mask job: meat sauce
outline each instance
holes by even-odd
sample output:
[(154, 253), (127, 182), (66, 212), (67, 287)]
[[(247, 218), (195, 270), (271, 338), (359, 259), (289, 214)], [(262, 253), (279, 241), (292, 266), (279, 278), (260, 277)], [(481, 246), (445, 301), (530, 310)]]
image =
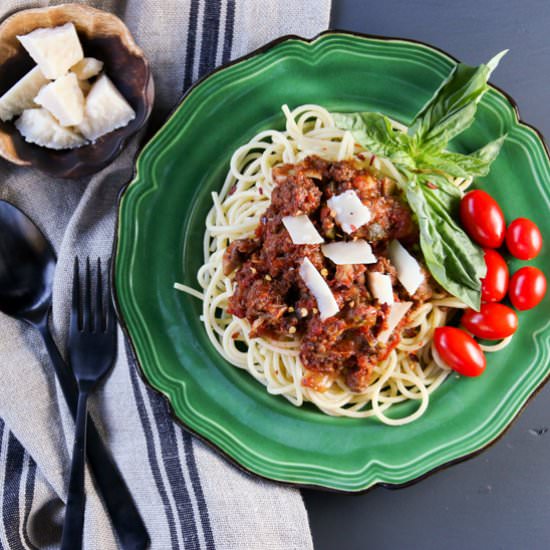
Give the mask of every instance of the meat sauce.
[[(399, 342), (399, 326), (385, 345), (377, 342), (377, 336), (385, 327), (390, 307), (375, 300), (369, 291), (366, 276), (367, 270), (382, 272), (391, 275), (395, 295), (400, 300), (412, 300), (417, 305), (431, 297), (433, 283), (425, 271), (425, 281), (413, 296), (409, 296), (397, 279), (395, 270), (386, 257), (386, 249), (390, 241), (397, 238), (410, 249), (418, 243), (418, 230), (410, 209), (391, 180), (359, 167), (354, 161), (330, 162), (313, 156), (296, 165), (281, 165), (272, 171), (276, 185), (272, 193), (271, 203), (257, 227), (253, 238), (233, 241), (224, 254), (224, 271), (227, 276), (234, 271), (235, 291), (229, 301), (229, 313), (248, 320), (251, 325), (251, 337), (264, 336), (280, 340), (299, 337), (301, 341), (300, 358), (307, 372), (301, 384), (320, 390), (327, 389), (338, 376), (343, 376), (346, 384), (353, 391), (360, 392), (366, 388), (374, 365), (382, 360)], [(367, 265), (336, 265), (323, 255), (320, 245), (294, 245), (282, 222), (284, 216), (308, 215), (326, 242), (362, 238), (370, 243), (379, 262)], [(348, 236), (342, 231), (326, 203), (329, 198), (348, 190), (355, 190), (362, 201), (371, 211), (371, 220)], [(300, 277), (299, 268), (304, 256), (310, 260), (327, 282), (340, 308), (339, 314), (322, 321), (316, 306), (316, 301)]]

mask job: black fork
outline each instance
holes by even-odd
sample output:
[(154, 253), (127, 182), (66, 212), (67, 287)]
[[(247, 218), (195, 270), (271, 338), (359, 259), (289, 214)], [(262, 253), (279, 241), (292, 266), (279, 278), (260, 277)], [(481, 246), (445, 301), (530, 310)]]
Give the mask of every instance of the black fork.
[(86, 261), (84, 284), (80, 282), (80, 268), (78, 258), (75, 258), (71, 315), (69, 338), (69, 351), (71, 366), (78, 385), (79, 393), (73, 453), (66, 511), (63, 529), (61, 550), (79, 550), (82, 546), (85, 501), (84, 484), (86, 448), (87, 401), (90, 394), (112, 366), (116, 353), (116, 328), (115, 315), (109, 291), (108, 276), (103, 280), (100, 259), (97, 260), (95, 294), (92, 289), (92, 275), (89, 257)]

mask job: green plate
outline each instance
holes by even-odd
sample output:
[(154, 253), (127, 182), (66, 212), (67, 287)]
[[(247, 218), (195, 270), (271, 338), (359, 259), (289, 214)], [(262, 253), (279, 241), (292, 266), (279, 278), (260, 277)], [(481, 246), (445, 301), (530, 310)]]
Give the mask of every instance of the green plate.
[[(173, 290), (175, 280), (197, 287), (195, 275), (201, 263), (204, 220), (211, 203), (210, 191), (220, 189), (232, 152), (261, 129), (283, 126), (282, 104), (318, 103), (333, 111), (377, 110), (407, 124), (457, 62), (447, 54), (426, 45), (405, 40), (362, 36), (330, 31), (310, 41), (287, 36), (211, 74), (192, 89), (138, 158), (135, 178), (120, 198), (115, 280), (118, 308), (147, 382), (167, 398), (178, 420), (242, 467), (258, 475), (288, 483), (359, 492), (376, 484), (401, 485), (412, 481), (445, 464), (462, 459), (488, 445), (502, 433), (549, 374), (550, 294), (537, 309), (520, 313), (520, 328), (508, 349), (489, 355), (486, 373), (476, 380), (451, 376), (432, 396), (428, 412), (417, 421), (401, 427), (390, 427), (371, 419), (329, 418), (308, 405), (297, 409), (281, 397), (271, 396), (251, 376), (222, 360), (209, 342), (199, 319), (201, 305), (197, 299)], [(493, 87), (482, 100), (475, 124), (456, 141), (456, 149), (469, 152), (507, 131), (509, 136), (489, 176), (479, 183), (499, 201), (508, 220), (521, 215), (535, 220), (545, 237), (550, 236), (550, 159), (538, 131), (519, 121), (513, 102), (502, 92)], [(550, 275), (550, 258), (545, 249), (533, 263)], [(399, 414), (412, 410), (413, 404), (402, 404)], [(510, 267), (513, 272), (522, 262), (512, 261)]]

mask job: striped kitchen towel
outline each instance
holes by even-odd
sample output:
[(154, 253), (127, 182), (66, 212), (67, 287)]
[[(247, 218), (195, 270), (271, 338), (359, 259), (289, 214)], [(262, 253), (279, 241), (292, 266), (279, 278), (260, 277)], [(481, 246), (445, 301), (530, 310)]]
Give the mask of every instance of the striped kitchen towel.
[[(119, 355), (110, 377), (90, 403), (91, 411), (120, 468), (148, 528), (154, 550), (180, 549), (265, 550), (308, 549), (312, 547), (306, 512), (299, 492), (243, 474), (172, 422), (165, 401), (143, 384), (122, 337), (119, 333)], [(74, 429), (48, 359), (35, 331), (0, 313), (0, 549), (55, 548), (59, 546)], [(118, 14), (126, 23), (152, 63), (157, 91), (154, 120), (161, 120), (191, 83), (218, 65), (245, 53), (278, 36), (290, 33), (311, 36), (327, 27), (331, 0), (100, 0), (91, 4)], [(92, 178), (75, 181), (57, 181), (30, 170), (0, 161), (0, 197), (14, 203), (34, 219), (53, 244), (59, 259), (54, 288), (53, 327), (59, 346), (63, 350), (68, 322), (72, 262), (75, 254), (106, 257), (111, 252), (117, 192), (132, 174), (132, 162), (138, 146), (139, 135), (113, 164)], [(88, 495), (85, 526), (85, 549), (110, 550), (117, 547), (108, 517), (90, 479), (85, 484)], [(2, 0), (0, 7), (1, 19), (18, 9), (49, 5), (46, 1)]]

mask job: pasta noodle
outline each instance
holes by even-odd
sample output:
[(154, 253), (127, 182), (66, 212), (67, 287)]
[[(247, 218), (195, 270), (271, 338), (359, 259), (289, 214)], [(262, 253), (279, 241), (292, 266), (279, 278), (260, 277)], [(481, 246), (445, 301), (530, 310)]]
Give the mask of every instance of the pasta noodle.
[[(313, 154), (330, 161), (349, 159), (369, 153), (356, 144), (351, 134), (336, 127), (329, 111), (317, 105), (301, 105), (291, 112), (285, 104), (282, 108), (286, 119), (285, 131), (268, 130), (261, 132), (235, 151), (231, 159), (228, 173), (221, 191), (212, 193), (213, 206), (207, 216), (203, 250), (204, 262), (197, 276), (202, 293), (182, 284), (176, 287), (202, 300), (202, 319), (206, 331), (217, 352), (233, 365), (246, 370), (273, 395), (282, 395), (297, 407), (308, 401), (328, 415), (360, 418), (374, 416), (385, 424), (400, 425), (413, 421), (422, 415), (428, 406), (430, 394), (443, 383), (450, 371), (437, 356), (432, 344), (434, 329), (447, 323), (450, 312), (466, 306), (459, 300), (446, 294), (434, 296), (415, 310), (411, 316), (399, 344), (386, 358), (375, 366), (368, 387), (362, 393), (353, 393), (339, 378), (324, 392), (301, 385), (305, 372), (299, 357), (300, 342), (298, 338), (281, 341), (259, 337), (251, 339), (249, 321), (227, 314), (228, 300), (233, 291), (232, 275), (224, 276), (222, 262), (224, 251), (232, 240), (251, 237), (269, 203), (273, 187), (272, 168), (282, 163), (297, 163)], [(403, 177), (387, 159), (368, 157), (375, 169), (397, 180)], [(418, 404), (413, 412), (397, 418), (387, 413), (396, 404), (411, 400)], [(465, 188), (471, 181), (459, 180), (456, 184)]]

